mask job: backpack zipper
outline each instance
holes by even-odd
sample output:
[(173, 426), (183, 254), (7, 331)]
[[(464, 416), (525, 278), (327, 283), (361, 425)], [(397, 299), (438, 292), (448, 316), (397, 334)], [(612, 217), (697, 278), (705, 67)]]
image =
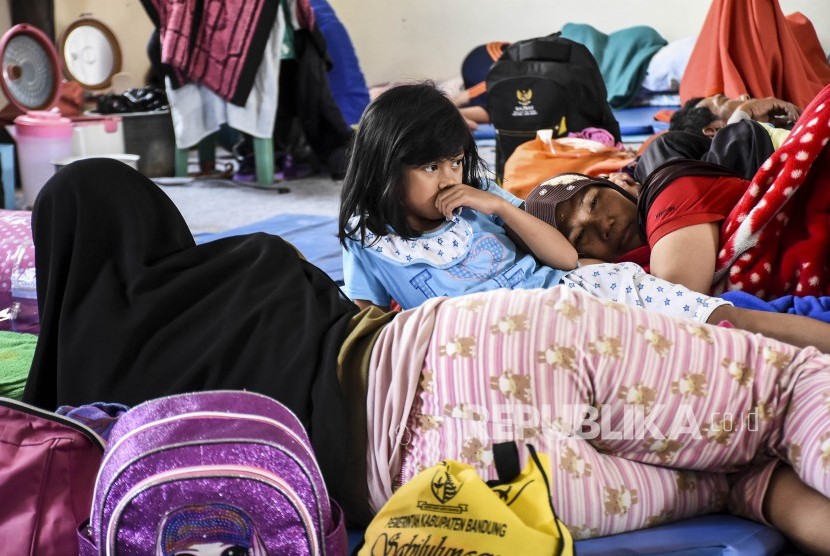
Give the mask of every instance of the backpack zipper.
[[(327, 491), (321, 496), (310, 471), (307, 466), (282, 445), (257, 439), (220, 438), (208, 441), (198, 440), (166, 445), (143, 453), (138, 457), (124, 463), (112, 476), (108, 486), (112, 486), (123, 471), (149, 455), (155, 455), (168, 450), (199, 445), (235, 443), (264, 445), (275, 449), (283, 453), (298, 465), (310, 485), (315, 496), (317, 513), (321, 532), (327, 528), (324, 519), (323, 505), (328, 498)], [(103, 496), (103, 501), (99, 507), (103, 508), (109, 495), (109, 488)], [(102, 514), (96, 521), (103, 522)], [(323, 488), (325, 489), (325, 484), (320, 476)]]
[(103, 452), (105, 447), (105, 442), (101, 436), (92, 429), (73, 419), (48, 411), (39, 408), (26, 403), (8, 398), (0, 397), (0, 405), (34, 416), (39, 417), (65, 425), (81, 433)]
[(528, 131), (514, 130), (510, 130), (506, 129), (498, 128), (498, 133), (502, 135), (513, 137), (523, 137), (536, 136), (537, 130)]
[(293, 437), (312, 459), (316, 462), (315, 456), (300, 436), (283, 423), (267, 417), (256, 415), (224, 412), (218, 411), (196, 411), (178, 415), (170, 416), (144, 424), (129, 431), (120, 438), (114, 444), (110, 446), (107, 454), (102, 462), (102, 467), (106, 464), (111, 454), (127, 439), (146, 429), (171, 422), (176, 422), (184, 419), (195, 418), (217, 418), (251, 420), (273, 425), (283, 430)]
[(180, 480), (210, 478), (239, 478), (257, 481), (273, 488), (285, 497), (295, 509), (300, 518), (305, 531), (311, 554), (322, 554), (314, 528), (313, 520), (299, 495), (282, 479), (278, 476), (263, 470), (244, 466), (228, 465), (221, 466), (197, 466), (163, 472), (144, 479), (135, 485), (127, 492), (114, 509), (111, 517), (107, 526), (106, 539), (106, 552), (107, 556), (116, 554), (117, 526), (127, 505), (136, 497), (144, 492), (160, 485)]
[[(324, 515), (322, 506), (328, 499), (327, 489), (315, 457), (307, 444), (296, 433), (283, 423), (270, 418), (254, 415), (207, 411), (199, 411), (182, 415), (172, 416), (145, 424), (130, 431), (120, 438), (115, 444), (110, 446), (99, 469), (99, 478), (109, 460), (111, 455), (125, 439), (129, 438), (148, 428), (158, 425), (190, 418), (202, 418), (206, 417), (215, 418), (252, 420), (271, 425), (288, 433), (308, 455), (314, 465), (314, 470), (321, 479), (322, 487), (322, 492), (318, 492), (318, 486), (312, 478), (312, 471), (290, 453), (285, 447), (259, 439), (243, 439), (231, 438), (210, 440), (211, 445), (228, 442), (243, 442), (263, 444), (277, 448), (291, 457), (306, 473), (317, 501), (317, 511), (321, 532), (325, 531)], [(203, 439), (194, 441), (165, 445), (157, 449), (143, 453), (138, 457), (126, 462), (111, 478), (106, 487), (110, 487), (125, 468), (148, 455), (179, 447), (206, 443)], [(103, 510), (104, 502), (97, 504), (101, 481), (96, 481), (92, 499), (91, 520), (91, 526), (96, 525), (100, 526), (103, 520)], [(100, 512), (95, 511), (96, 506), (101, 508)], [(108, 489), (104, 499), (110, 495)]]

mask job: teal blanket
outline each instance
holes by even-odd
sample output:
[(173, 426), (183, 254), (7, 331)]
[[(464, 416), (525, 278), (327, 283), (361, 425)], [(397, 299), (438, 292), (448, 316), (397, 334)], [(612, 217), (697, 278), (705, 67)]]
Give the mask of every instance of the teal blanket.
[(617, 109), (626, 107), (636, 95), (646, 74), (651, 59), (657, 51), (668, 43), (655, 29), (647, 26), (637, 26), (620, 30), (610, 34), (604, 34), (588, 24), (567, 23), (561, 30), (561, 36), (585, 45), (596, 59), (607, 88), (607, 99), (612, 108)]

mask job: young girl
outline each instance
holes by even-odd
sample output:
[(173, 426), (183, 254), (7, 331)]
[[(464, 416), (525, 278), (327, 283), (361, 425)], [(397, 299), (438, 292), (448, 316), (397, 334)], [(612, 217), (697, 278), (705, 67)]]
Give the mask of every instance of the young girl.
[[(430, 84), (396, 86), (381, 95), (365, 112), (353, 147), (343, 190), (338, 234), (344, 246), (344, 270), (347, 294), (360, 306), (373, 305), (388, 306), (392, 297), (404, 308), (416, 307), (427, 299), (441, 295), (453, 296), (503, 287), (548, 287), (559, 283), (567, 270), (577, 266), (577, 252), (557, 230), (520, 209), (521, 201), (483, 178), (483, 166), (470, 132), (454, 104)], [(514, 240), (522, 241), (544, 266), (530, 255), (516, 249)]]
[[(763, 333), (797, 345), (816, 345), (825, 351), (830, 350), (830, 328), (815, 329), (815, 321), (739, 309), (722, 299), (709, 297), (648, 275), (636, 264), (599, 264), (578, 268), (578, 252), (556, 228), (523, 211), (522, 201), (484, 178), (484, 167), (470, 132), (454, 104), (430, 83), (395, 86), (382, 94), (366, 109), (355, 137), (343, 188), (338, 233), (343, 247), (345, 293), (362, 308), (372, 304), (387, 309), (393, 299), (404, 309), (417, 307), (432, 297), (460, 295), (503, 288), (516, 289), (546, 288), (563, 284), (601, 298), (701, 322), (731, 321), (735, 326)], [(624, 243), (631, 238), (611, 227), (606, 234)]]

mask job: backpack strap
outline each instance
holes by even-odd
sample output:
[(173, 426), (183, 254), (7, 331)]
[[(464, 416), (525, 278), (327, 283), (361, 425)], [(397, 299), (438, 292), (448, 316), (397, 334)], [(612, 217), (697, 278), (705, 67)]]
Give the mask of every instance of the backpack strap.
[[(324, 538), (325, 552), (326, 555), (339, 555), (348, 553), (348, 540), (344, 518), (344, 513), (336, 501), (330, 498), (331, 510), (331, 517), (333, 526), (330, 532), (323, 531), (321, 532)], [(83, 553), (79, 556), (88, 556)]]
[(569, 62), (571, 54), (571, 45), (564, 42), (540, 40), (532, 40), (519, 43), (516, 52), (517, 60), (522, 61), (529, 61), (536, 60), (562, 62)]
[(93, 541), (90, 537), (88, 531), (90, 520), (86, 520), (79, 528), (77, 532), (78, 545), (79, 553), (78, 551), (79, 556), (99, 556), (99, 551), (95, 546)]
[(493, 456), (499, 484), (503, 484), (511, 482), (521, 473), (518, 449), (516, 442), (510, 441), (493, 445)]

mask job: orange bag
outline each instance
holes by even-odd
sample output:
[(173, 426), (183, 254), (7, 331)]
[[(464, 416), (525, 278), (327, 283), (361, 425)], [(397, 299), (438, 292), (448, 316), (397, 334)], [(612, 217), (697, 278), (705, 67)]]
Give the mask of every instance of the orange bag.
[(620, 151), (591, 140), (565, 137), (553, 139), (551, 130), (539, 130), (535, 139), (521, 144), (506, 161), (502, 186), (505, 190), (520, 198), (524, 199), (536, 185), (547, 179), (560, 173), (575, 172), (593, 176), (617, 171), (633, 161), (634, 157), (633, 153), (626, 151)]

